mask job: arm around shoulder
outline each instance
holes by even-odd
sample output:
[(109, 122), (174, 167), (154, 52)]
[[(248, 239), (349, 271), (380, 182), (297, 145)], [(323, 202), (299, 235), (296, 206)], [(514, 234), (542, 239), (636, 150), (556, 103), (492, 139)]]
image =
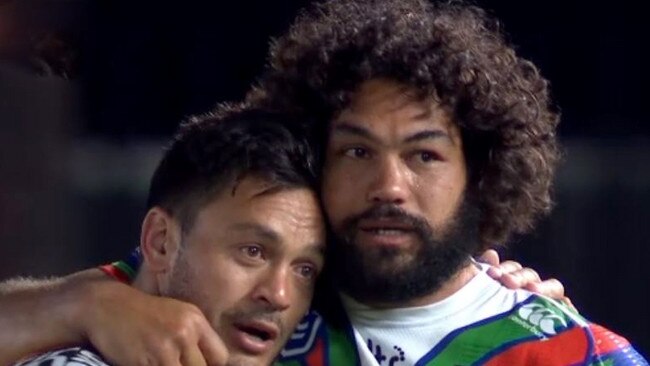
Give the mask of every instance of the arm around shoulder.
[[(118, 283), (97, 269), (88, 269), (64, 277), (44, 279), (20, 278), (6, 280), (0, 284), (0, 364), (9, 364), (21, 358), (40, 351), (85, 342), (85, 309), (92, 308), (94, 299), (98, 299), (95, 292), (104, 284), (112, 286)], [(117, 284), (124, 287), (128, 286)]]

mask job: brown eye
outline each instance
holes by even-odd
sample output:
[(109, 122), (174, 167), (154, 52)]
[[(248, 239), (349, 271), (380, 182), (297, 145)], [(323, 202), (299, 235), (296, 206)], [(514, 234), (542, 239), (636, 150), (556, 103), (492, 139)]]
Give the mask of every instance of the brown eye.
[(240, 249), (245, 256), (251, 258), (256, 259), (260, 258), (261, 260), (263, 252), (261, 247), (257, 245), (248, 245), (241, 248)]
[(366, 158), (370, 155), (367, 149), (360, 147), (354, 147), (345, 150), (344, 153), (346, 156), (361, 159)]
[(297, 270), (297, 271), (299, 275), (308, 279), (315, 279), (317, 274), (316, 269), (311, 265), (300, 265)]
[(440, 160), (438, 155), (433, 152), (429, 151), (418, 151), (416, 155), (418, 159), (422, 162), (427, 163), (436, 161)]
[(422, 161), (427, 162), (434, 160), (434, 155), (428, 152), (423, 152), (419, 154)]

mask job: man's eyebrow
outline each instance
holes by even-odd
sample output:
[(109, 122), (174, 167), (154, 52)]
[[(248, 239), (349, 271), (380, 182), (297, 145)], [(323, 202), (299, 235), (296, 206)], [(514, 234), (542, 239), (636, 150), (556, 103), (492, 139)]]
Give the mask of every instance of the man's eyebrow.
[(333, 127), (332, 132), (333, 134), (348, 135), (352, 135), (361, 137), (375, 142), (379, 142), (379, 138), (372, 134), (369, 130), (359, 126), (353, 124), (348, 122), (339, 122)]
[(436, 129), (434, 130), (426, 130), (420, 131), (411, 135), (402, 140), (406, 143), (410, 143), (417, 142), (425, 140), (436, 140), (440, 139), (447, 140), (448, 143), (454, 144), (453, 139), (445, 132), (441, 130)]
[[(332, 132), (333, 134), (350, 135), (358, 136), (374, 142), (380, 142), (380, 139), (367, 129), (348, 122), (341, 122), (334, 126)], [(444, 131), (439, 129), (431, 129), (417, 132), (407, 137), (402, 141), (405, 143), (411, 143), (426, 140), (437, 140), (442, 139), (453, 145), (456, 145), (450, 135)]]
[(268, 227), (258, 223), (248, 222), (246, 223), (240, 223), (230, 226), (229, 230), (237, 232), (243, 232), (252, 233), (257, 236), (271, 242), (277, 242), (281, 239), (278, 233)]

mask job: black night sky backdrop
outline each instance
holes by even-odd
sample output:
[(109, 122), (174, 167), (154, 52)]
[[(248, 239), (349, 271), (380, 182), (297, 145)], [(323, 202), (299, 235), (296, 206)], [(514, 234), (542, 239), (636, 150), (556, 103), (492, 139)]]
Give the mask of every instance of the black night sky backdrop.
[[(219, 101), (239, 100), (263, 69), (270, 37), (281, 34), (306, 1), (171, 2), (0, 0), (0, 249), (1, 276), (61, 274), (118, 258), (138, 242), (140, 216), (144, 213), (144, 191), (133, 191), (95, 177), (123, 178), (108, 174), (110, 167), (128, 165), (141, 143), (164, 142), (185, 116), (206, 111)], [(650, 355), (650, 272), (648, 268), (650, 219), (650, 127), (648, 123), (648, 20), (640, 2), (544, 1), (485, 1), (476, 2), (501, 20), (506, 33), (520, 54), (537, 64), (551, 83), (554, 99), (563, 111), (559, 134), (566, 147), (566, 158), (558, 174), (555, 210), (532, 234), (516, 238), (504, 254), (538, 270), (542, 275), (560, 278), (567, 287), (567, 293), (585, 316), (629, 338), (646, 357)], [(117, 151), (117, 157), (92, 160), (106, 150)], [(128, 174), (149, 177), (150, 171), (139, 172), (135, 164)], [(58, 100), (67, 102), (62, 112)]]

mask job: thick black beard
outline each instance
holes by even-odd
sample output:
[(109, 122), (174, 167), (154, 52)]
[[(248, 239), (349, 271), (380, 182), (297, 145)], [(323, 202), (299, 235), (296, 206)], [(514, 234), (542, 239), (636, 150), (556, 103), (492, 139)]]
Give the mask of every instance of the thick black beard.
[[(345, 220), (339, 233), (334, 233), (333, 245), (329, 249), (328, 264), (331, 269), (333, 278), (339, 289), (356, 300), (365, 304), (379, 303), (383, 304), (402, 303), (417, 299), (435, 292), (461, 269), (479, 249), (478, 230), (478, 208), (465, 199), (451, 221), (445, 227), (435, 231), (425, 219), (410, 214), (399, 207), (391, 204), (386, 204), (375, 206), (360, 214)], [(379, 248), (375, 250), (361, 249), (355, 242), (359, 220), (386, 218), (412, 225), (420, 243), (416, 253), (408, 260), (400, 260), (403, 255), (399, 249)]]

